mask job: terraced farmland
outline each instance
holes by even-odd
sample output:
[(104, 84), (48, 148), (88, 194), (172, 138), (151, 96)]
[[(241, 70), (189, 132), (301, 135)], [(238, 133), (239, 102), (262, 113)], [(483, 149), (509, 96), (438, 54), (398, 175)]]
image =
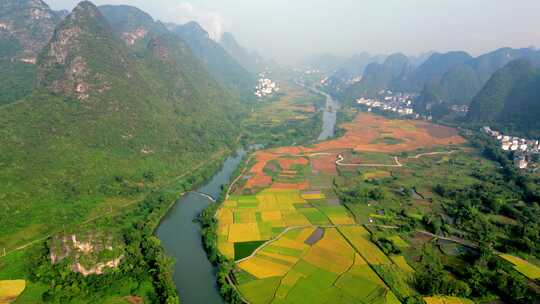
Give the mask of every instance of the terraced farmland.
[[(341, 178), (337, 161), (341, 155), (358, 157), (352, 161), (369, 161), (373, 158), (384, 163), (387, 159), (393, 160), (395, 156), (375, 154), (378, 150), (384, 153), (413, 150), (429, 141), (429, 146), (443, 146), (451, 142), (458, 143), (464, 141), (453, 130), (442, 128), (443, 132), (431, 132), (434, 126), (408, 121), (390, 121), (369, 115), (361, 114), (356, 122), (346, 126), (347, 132), (343, 138), (322, 142), (310, 147), (285, 147), (255, 152), (250, 159), (247, 168), (230, 190), (230, 194), (216, 213), (218, 228), (218, 248), (223, 255), (236, 262), (232, 277), (243, 297), (250, 303), (398, 303), (413, 294), (409, 279), (414, 270), (402, 256), (388, 256), (373, 242), (370, 231), (356, 221), (355, 217), (340, 201), (332, 189), (336, 178)], [(375, 140), (379, 137), (390, 133), (403, 137), (404, 141), (399, 143)], [(386, 171), (374, 171), (367, 179), (390, 176)], [(410, 245), (398, 237), (391, 239), (396, 246), (405, 248)], [(361, 154), (364, 149), (371, 154)]]

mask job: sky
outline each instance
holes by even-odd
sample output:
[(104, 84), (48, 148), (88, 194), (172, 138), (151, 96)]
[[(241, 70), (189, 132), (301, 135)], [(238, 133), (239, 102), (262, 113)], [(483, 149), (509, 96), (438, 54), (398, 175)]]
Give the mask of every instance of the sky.
[[(223, 32), (231, 32), (242, 45), (278, 62), (293, 64), (315, 54), (328, 53), (345, 56), (364, 51), (374, 54), (387, 54), (399, 52), (414, 56), (432, 50), (442, 52), (452, 50), (465, 50), (475, 56), (504, 46), (513, 47), (540, 46), (540, 0), (187, 0), (94, 0), (94, 4), (126, 4), (136, 6), (152, 15), (155, 19), (167, 22), (184, 23), (194, 20), (198, 22), (217, 40)], [(78, 0), (45, 0), (53, 9), (71, 9), (77, 4)]]

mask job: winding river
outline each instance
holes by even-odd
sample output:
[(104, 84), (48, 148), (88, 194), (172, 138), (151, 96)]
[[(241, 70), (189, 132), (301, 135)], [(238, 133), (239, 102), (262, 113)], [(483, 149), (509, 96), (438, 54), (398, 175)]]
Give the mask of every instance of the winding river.
[[(193, 220), (213, 201), (201, 194), (205, 194), (215, 198), (220, 194), (222, 184), (226, 184), (246, 153), (244, 150), (239, 150), (236, 155), (229, 157), (224, 163), (221, 171), (214, 175), (210, 181), (198, 189), (185, 195), (178, 200), (162, 221), (156, 233), (167, 253), (175, 259), (174, 274), (174, 279), (181, 303), (186, 304), (196, 304), (203, 303), (208, 304), (223, 303), (216, 281), (216, 269), (208, 260), (202, 244), (200, 225)], [(323, 115), (323, 125), (318, 140), (324, 140), (334, 136), (337, 109), (339, 105), (330, 95), (313, 88), (308, 88), (315, 92), (326, 96), (327, 102)]]

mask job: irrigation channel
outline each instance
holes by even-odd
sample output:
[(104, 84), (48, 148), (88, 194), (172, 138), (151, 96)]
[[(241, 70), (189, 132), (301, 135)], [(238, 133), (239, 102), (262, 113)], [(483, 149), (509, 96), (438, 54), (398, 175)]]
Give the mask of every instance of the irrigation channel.
[[(195, 191), (189, 192), (179, 199), (164, 218), (158, 228), (156, 233), (167, 253), (175, 259), (174, 273), (173, 275), (177, 290), (180, 297), (180, 302), (184, 304), (196, 304), (203, 303), (208, 304), (223, 303), (216, 281), (216, 269), (208, 260), (202, 244), (200, 225), (193, 220), (212, 202), (209, 197), (217, 198), (221, 190), (221, 186), (229, 182), (230, 177), (240, 163), (243, 157), (247, 152), (242, 149), (237, 151), (236, 155), (229, 157), (224, 163), (221, 171), (214, 175), (210, 181)], [(327, 100), (323, 115), (323, 125), (318, 140), (324, 140), (334, 136), (337, 109), (339, 105), (332, 97), (313, 88), (309, 89), (325, 96)]]

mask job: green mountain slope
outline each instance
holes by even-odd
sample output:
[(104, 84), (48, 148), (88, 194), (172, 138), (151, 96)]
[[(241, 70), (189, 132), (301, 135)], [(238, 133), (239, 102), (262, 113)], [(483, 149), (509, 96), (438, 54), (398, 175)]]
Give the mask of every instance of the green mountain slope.
[(245, 101), (253, 98), (253, 88), (256, 82), (255, 76), (249, 72), (244, 68), (216, 42), (210, 39), (209, 35), (197, 22), (189, 22), (188, 24), (175, 26), (171, 31), (180, 37), (184, 41), (185, 41), (195, 55), (203, 62), (214, 77), (225, 86), (239, 93)]
[(212, 155), (227, 148), (235, 138), (238, 102), (217, 84), (184, 43), (171, 34), (152, 38), (142, 56), (135, 59), (122, 41), (113, 34), (108, 23), (95, 6), (88, 2), (82, 2), (57, 28), (51, 41), (38, 59), (38, 89), (25, 100), (0, 108), (0, 163), (3, 169), (0, 173), (0, 207), (10, 217), (0, 217), (0, 246), (9, 250), (54, 231), (63, 226), (81, 222), (110, 204), (137, 199), (139, 193), (149, 191), (189, 172), (191, 168), (204, 162)]
[[(469, 105), (474, 96), (478, 93), (491, 77), (493, 73), (504, 66), (511, 61), (520, 58), (525, 58), (533, 62), (540, 62), (540, 52), (530, 48), (524, 49), (502, 48), (494, 51), (466, 61), (453, 67), (445, 73), (439, 81), (430, 82), (426, 84), (420, 98), (417, 100), (415, 105), (418, 112), (423, 113), (433, 107), (438, 107), (447, 108), (453, 105)], [(433, 91), (438, 90), (442, 93), (439, 99), (422, 98), (430, 94), (426, 91)]]
[(51, 10), (42, 0), (4, 0), (0, 2), (0, 72), (0, 105), (10, 103), (22, 98), (30, 93), (32, 89), (35, 73), (35, 67), (34, 63), (37, 55), (48, 42), (52, 35), (56, 25), (60, 20), (56, 13)]
[(446, 72), (458, 65), (463, 63), (472, 58), (468, 53), (458, 51), (441, 54), (442, 53), (435, 53), (432, 55), (409, 76), (409, 90), (414, 91), (420, 91), (425, 84), (439, 82)]
[(540, 114), (540, 70), (534, 67), (529, 60), (520, 59), (511, 62), (494, 74), (484, 87), (473, 100), (467, 118), (470, 122), (501, 125), (505, 127), (528, 133), (538, 133), (540, 130), (540, 124), (538, 117)]

